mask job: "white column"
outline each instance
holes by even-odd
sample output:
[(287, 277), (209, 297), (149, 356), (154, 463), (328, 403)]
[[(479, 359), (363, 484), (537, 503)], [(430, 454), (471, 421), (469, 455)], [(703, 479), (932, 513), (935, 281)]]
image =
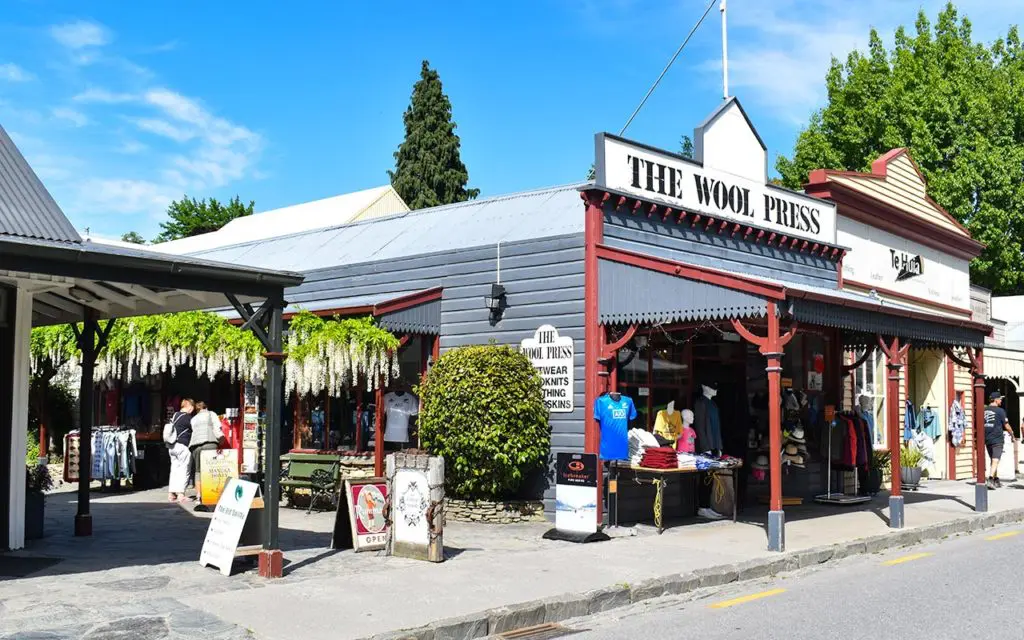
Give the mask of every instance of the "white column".
[(30, 366), (30, 348), (32, 309), (32, 293), (19, 288), (12, 299), (16, 306), (13, 333), (12, 405), (11, 424), (10, 494), (9, 531), (8, 537), (9, 545), (12, 550), (24, 547), (26, 474), (25, 469), (27, 448), (28, 410)]

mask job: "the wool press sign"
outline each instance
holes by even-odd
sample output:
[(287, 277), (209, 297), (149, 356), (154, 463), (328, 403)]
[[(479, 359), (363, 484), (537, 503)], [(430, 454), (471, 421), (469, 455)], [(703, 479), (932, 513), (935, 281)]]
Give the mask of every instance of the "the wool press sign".
[(835, 209), (831, 203), (768, 184), (715, 169), (707, 168), (678, 156), (606, 134), (598, 134), (596, 150), (596, 186), (663, 203), (670, 207), (756, 227), (792, 238), (801, 238), (834, 245), (836, 236)]
[(574, 343), (572, 338), (559, 336), (557, 329), (550, 325), (542, 325), (535, 333), (533, 337), (522, 340), (520, 349), (530, 360), (542, 378), (544, 401), (550, 413), (568, 413), (574, 411)]

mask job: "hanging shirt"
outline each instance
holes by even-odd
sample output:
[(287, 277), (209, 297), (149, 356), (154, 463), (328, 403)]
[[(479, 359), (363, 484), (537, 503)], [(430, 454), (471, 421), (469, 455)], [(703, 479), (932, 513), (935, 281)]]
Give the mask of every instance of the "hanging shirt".
[(722, 450), (723, 446), (719, 411), (715, 402), (705, 396), (701, 396), (696, 402), (694, 408), (695, 420), (694, 425), (697, 435), (698, 445), (701, 451)]
[(669, 441), (674, 445), (679, 438), (683, 429), (683, 425), (680, 412), (674, 410), (671, 414), (666, 410), (662, 410), (657, 413), (654, 428), (654, 433), (664, 439)]
[(627, 434), (629, 421), (636, 419), (637, 413), (632, 399), (627, 396), (620, 396), (618, 401), (612, 399), (611, 395), (602, 395), (597, 399), (594, 409), (594, 419), (598, 421), (601, 429), (600, 458), (604, 460), (623, 460), (628, 458), (628, 443)]
[(959, 447), (963, 443), (966, 429), (966, 419), (964, 411), (958, 400), (953, 400), (950, 410), (949, 427), (951, 443), (953, 447)]
[(917, 430), (923, 433), (934, 440), (938, 438), (940, 434), (939, 423), (939, 416), (930, 408), (925, 406), (917, 416)]
[(384, 399), (385, 411), (387, 421), (385, 427), (384, 438), (385, 442), (395, 442), (404, 443), (409, 441), (409, 421), (411, 416), (418, 415), (419, 400), (409, 392), (400, 394), (393, 392), (387, 394)]
[(687, 453), (695, 453), (696, 449), (696, 442), (697, 438), (696, 433), (691, 427), (684, 425), (682, 429), (681, 434), (676, 444), (676, 448), (678, 452)]
[(916, 427), (917, 420), (916, 417), (916, 411), (913, 403), (907, 400), (905, 404), (904, 429), (904, 441), (909, 441), (913, 439), (913, 433)]

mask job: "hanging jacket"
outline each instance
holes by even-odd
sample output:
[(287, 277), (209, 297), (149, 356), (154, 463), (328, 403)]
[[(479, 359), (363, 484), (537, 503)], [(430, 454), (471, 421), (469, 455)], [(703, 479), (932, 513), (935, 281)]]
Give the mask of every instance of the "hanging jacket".
[(841, 416), (841, 423), (844, 428), (845, 434), (841, 464), (852, 466), (856, 466), (857, 456), (857, 448), (858, 446), (856, 428), (852, 420), (847, 416)]
[(933, 440), (937, 439), (940, 434), (939, 417), (930, 407), (926, 407), (921, 410), (917, 417), (917, 431), (923, 433)]
[(949, 422), (950, 442), (953, 447), (958, 447), (962, 445), (964, 440), (966, 428), (966, 417), (963, 409), (958, 400), (954, 400), (950, 406)]
[(904, 428), (904, 441), (909, 441), (913, 439), (913, 433), (917, 425), (916, 411), (912, 401), (907, 400), (905, 405)]

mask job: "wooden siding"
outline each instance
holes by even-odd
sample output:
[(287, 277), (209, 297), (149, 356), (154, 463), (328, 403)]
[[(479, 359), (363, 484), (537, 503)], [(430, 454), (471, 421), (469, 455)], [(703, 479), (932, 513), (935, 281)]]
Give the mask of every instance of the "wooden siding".
[(701, 266), (740, 273), (775, 280), (785, 280), (809, 285), (836, 288), (838, 281), (837, 265), (824, 258), (749, 242), (723, 234), (707, 232), (699, 226), (692, 228), (687, 224), (677, 224), (671, 221), (663, 223), (660, 216), (635, 215), (606, 211), (605, 218), (604, 243), (608, 246)]
[(954, 364), (954, 396), (963, 391), (963, 403), (967, 426), (964, 444), (956, 450), (956, 480), (966, 480), (972, 478), (975, 472), (973, 460), (975, 451), (974, 438), (973, 399), (972, 378), (969, 370)]
[(890, 161), (887, 166), (887, 174), (884, 179), (838, 175), (830, 176), (830, 180), (852, 188), (859, 192), (913, 214), (932, 224), (955, 232), (966, 237), (970, 237), (942, 211), (927, 199), (927, 187), (916, 171), (907, 155), (903, 154)]
[[(492, 325), (483, 299), (497, 278), (497, 249), (495, 245), (389, 261), (345, 266), (308, 272), (302, 285), (286, 291), (288, 303), (307, 303), (336, 298), (403, 292), (442, 287), (440, 344), (442, 352), (460, 346), (490, 344), (518, 346), (523, 339), (531, 337), (540, 325), (551, 324), (563, 335), (575, 340), (574, 397), (575, 410), (571, 413), (552, 415), (550, 420), (552, 461), (558, 452), (583, 452), (585, 419), (584, 380), (584, 298), (583, 235), (579, 234), (501, 245), (501, 283), (506, 287), (508, 306), (501, 321)], [(554, 513), (553, 467), (547, 475), (544, 497), (547, 512)]]

